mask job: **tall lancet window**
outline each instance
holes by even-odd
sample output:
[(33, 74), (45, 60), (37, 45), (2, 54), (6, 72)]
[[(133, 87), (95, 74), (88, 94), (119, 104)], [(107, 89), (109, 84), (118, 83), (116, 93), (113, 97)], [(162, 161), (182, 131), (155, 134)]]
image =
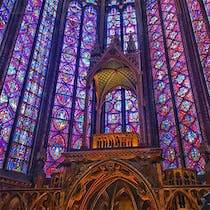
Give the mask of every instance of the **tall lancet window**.
[[(202, 10), (202, 4), (197, 0), (187, 0), (187, 3), (190, 14), (191, 19), (195, 37), (196, 39), (197, 44), (200, 57), (200, 59), (203, 69), (204, 75), (206, 82), (209, 94), (210, 96), (210, 52), (210, 41), (209, 36), (207, 30), (207, 26), (204, 19), (204, 14)], [(210, 2), (207, 4), (206, 2), (206, 6), (210, 11)]]
[[(0, 139), (1, 149), (0, 166), (3, 167), (3, 163), (7, 169), (26, 173), (28, 168), (33, 142), (36, 123), (39, 111), (46, 70), (54, 25), (57, 5), (58, 1), (54, 0), (55, 1), (48, 0), (44, 2), (40, 0), (35, 1), (29, 0), (26, 6), (25, 11), (11, 59), (8, 68), (0, 98), (0, 113), (1, 135)], [(21, 92), (24, 93), (21, 97)]]
[(58, 77), (56, 86), (55, 97), (53, 103), (52, 112), (48, 137), (47, 154), (47, 160), (45, 166), (45, 171), (48, 176), (54, 171), (56, 170), (56, 166), (62, 161), (61, 157), (61, 153), (66, 151), (71, 148), (74, 149), (80, 149), (82, 143), (84, 127), (85, 101), (86, 97), (86, 84), (87, 74), (89, 69), (91, 53), (95, 40), (97, 21), (97, 9), (95, 0), (88, 3), (76, 1), (69, 2), (66, 18), (63, 45), (58, 73)]
[(169, 168), (180, 167), (181, 163), (185, 167), (197, 170), (201, 174), (204, 169), (204, 160), (201, 156), (199, 149), (201, 145), (202, 138), (196, 108), (194, 96), (192, 91), (189, 71), (186, 60), (185, 52), (182, 39), (181, 32), (177, 16), (176, 6), (174, 0), (160, 0), (160, 2), (156, 0), (149, 0), (147, 3), (147, 11), (148, 31), (150, 42), (151, 59), (153, 75), (155, 100), (159, 127), (160, 143), (163, 150), (163, 154), (165, 159), (164, 164), (164, 169)]
[(127, 43), (129, 39), (129, 36), (131, 33), (135, 42), (136, 48), (138, 48), (137, 23), (135, 7), (134, 1), (133, 0), (127, 1), (122, 1), (124, 2), (113, 0), (109, 0), (111, 1), (107, 1), (106, 12), (107, 12), (106, 25), (106, 41), (107, 47), (110, 43), (112, 38), (116, 35), (118, 35), (121, 41), (122, 47), (125, 53), (127, 49)]
[(130, 132), (134, 132), (139, 133), (140, 131), (139, 114), (137, 98), (135, 94), (130, 90), (125, 89), (120, 87), (116, 87), (116, 88), (107, 94), (105, 98), (104, 107), (104, 123), (105, 127), (104, 132), (107, 133), (111, 133)]

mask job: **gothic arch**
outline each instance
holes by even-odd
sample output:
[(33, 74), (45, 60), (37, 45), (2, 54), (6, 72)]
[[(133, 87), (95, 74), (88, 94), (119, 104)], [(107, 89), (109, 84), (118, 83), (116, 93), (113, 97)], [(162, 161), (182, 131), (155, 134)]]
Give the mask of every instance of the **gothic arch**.
[[(96, 87), (96, 102), (95, 107), (96, 115), (94, 120), (96, 121), (95, 130), (96, 134), (100, 133), (101, 117), (103, 101), (106, 94), (113, 89), (118, 86), (124, 87), (129, 90), (130, 90), (136, 94), (138, 107), (139, 119), (141, 119), (140, 128), (141, 138), (141, 142), (144, 142), (146, 138), (145, 124), (143, 104), (143, 91), (142, 72), (140, 68), (139, 59), (139, 52), (124, 54), (120, 49), (116, 43), (112, 42), (110, 45), (103, 53), (99, 50), (96, 56), (94, 50), (92, 54), (90, 70), (87, 76), (87, 86), (86, 93), (87, 97), (85, 103), (85, 112), (84, 135), (84, 139), (86, 138), (86, 134), (88, 118), (88, 105), (90, 98), (90, 90), (94, 80), (95, 81)], [(95, 48), (99, 48), (96, 41)], [(105, 81), (101, 83), (101, 79), (105, 78)]]
[(167, 203), (166, 204), (166, 209), (173, 209), (173, 204), (174, 198), (175, 200), (178, 195), (182, 195), (188, 200), (191, 207), (193, 207), (193, 210), (199, 210), (200, 208), (197, 203), (195, 199), (191, 196), (192, 195), (184, 190), (180, 189), (179, 189), (177, 190), (176, 190), (172, 193), (168, 199)]
[(24, 200), (22, 196), (18, 194), (15, 194), (14, 196), (13, 194), (7, 203), (2, 209), (18, 210), (25, 209), (26, 206), (23, 200)]
[(30, 208), (30, 210), (36, 209), (40, 208), (41, 210), (44, 201), (48, 199), (52, 200), (52, 195), (49, 193), (46, 193), (42, 194), (43, 195), (37, 197), (33, 202)]
[(92, 196), (99, 188), (103, 193), (103, 190), (107, 188), (115, 182), (120, 180), (128, 185), (132, 186), (135, 190), (138, 196), (138, 199), (141, 199), (143, 201), (150, 201), (152, 209), (159, 209), (159, 203), (156, 199), (154, 192), (151, 187), (151, 184), (143, 174), (139, 172), (136, 168), (126, 161), (110, 159), (111, 160), (100, 161), (91, 166), (86, 168), (84, 172), (78, 176), (69, 189), (68, 195), (66, 197), (66, 209), (87, 209), (88, 201), (91, 201)]

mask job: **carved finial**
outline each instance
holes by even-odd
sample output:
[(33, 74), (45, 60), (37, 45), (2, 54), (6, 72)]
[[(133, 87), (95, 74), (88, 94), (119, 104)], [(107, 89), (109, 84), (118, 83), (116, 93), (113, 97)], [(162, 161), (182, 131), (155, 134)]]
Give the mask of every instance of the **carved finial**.
[(131, 31), (129, 35), (129, 40), (127, 44), (128, 44), (127, 48), (127, 52), (129, 53), (133, 53), (136, 52), (136, 47), (135, 42), (133, 38)]
[(97, 35), (96, 37), (95, 44), (94, 44), (91, 55), (93, 56), (91, 57), (100, 56), (102, 51), (101, 48), (99, 41), (99, 39)]

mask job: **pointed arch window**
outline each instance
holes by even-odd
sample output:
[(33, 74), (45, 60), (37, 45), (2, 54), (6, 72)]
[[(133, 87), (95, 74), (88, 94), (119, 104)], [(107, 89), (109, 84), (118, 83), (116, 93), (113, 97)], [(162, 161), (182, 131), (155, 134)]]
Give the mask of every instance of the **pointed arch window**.
[(112, 92), (107, 93), (105, 97), (104, 108), (104, 132), (107, 133), (133, 132), (140, 133), (140, 129), (139, 112), (137, 98), (136, 96), (131, 90), (125, 89), (121, 87), (116, 87), (116, 88), (111, 91)]

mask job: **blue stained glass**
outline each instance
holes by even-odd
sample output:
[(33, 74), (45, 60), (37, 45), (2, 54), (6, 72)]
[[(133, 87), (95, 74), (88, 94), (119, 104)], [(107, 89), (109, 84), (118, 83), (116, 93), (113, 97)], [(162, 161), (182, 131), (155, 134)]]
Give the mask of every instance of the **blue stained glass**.
[(41, 11), (42, 1), (40, 0), (33, 1), (29, 0), (25, 10), (25, 14), (24, 14), (20, 29), (10, 62), (0, 97), (0, 112), (9, 112), (10, 118), (7, 122), (2, 122), (3, 115), (0, 114), (0, 126), (3, 130), (7, 130), (7, 135), (1, 136), (0, 140), (2, 143), (3, 147), (0, 148), (0, 155), (1, 153), (0, 162), (0, 167), (2, 167), (5, 155), (7, 149), (8, 141), (10, 136), (11, 128), (13, 124), (16, 111), (20, 96), (28, 64), (29, 58), (33, 43), (38, 21), (40, 12)]
[[(56, 90), (51, 121), (48, 141), (47, 154), (47, 160), (44, 169), (48, 177), (49, 177), (52, 172), (56, 170), (56, 166), (62, 161), (61, 153), (67, 150), (67, 146), (69, 131), (69, 123), (71, 114), (72, 101), (74, 85), (77, 56), (77, 52), (78, 48), (81, 23), (81, 19), (82, 9), (80, 4), (76, 0), (69, 3), (65, 26), (64, 37), (60, 64), (59, 69), (58, 78), (56, 86)], [(59, 142), (59, 147), (54, 147), (53, 143), (55, 140)], [(63, 119), (60, 118), (61, 114), (61, 110)], [(59, 141), (60, 137), (63, 141)]]
[(96, 29), (97, 25), (97, 13), (93, 6), (89, 6), (85, 8), (84, 15), (84, 24), (82, 30), (82, 36), (81, 47), (79, 65), (78, 73), (79, 75), (77, 79), (76, 101), (75, 102), (76, 106), (75, 107), (75, 114), (76, 112), (73, 122), (72, 148), (79, 149), (78, 146), (81, 146), (83, 137), (84, 125), (85, 104), (86, 92), (86, 88), (87, 76), (89, 68), (90, 62), (90, 56), (92, 49), (93, 46), (95, 42)]
[[(35, 129), (39, 108), (38, 110), (34, 105), (34, 99), (39, 101), (38, 103), (40, 104), (46, 73), (49, 55), (49, 51), (51, 46), (51, 41), (53, 32), (56, 13), (58, 2), (57, 0), (47, 0), (45, 4), (41, 24), (39, 30), (38, 37), (36, 43), (35, 51), (33, 57), (33, 61), (37, 68), (30, 67), (29, 71), (29, 75), (24, 95), (27, 95), (27, 101), (23, 101), (21, 107), (21, 111), (18, 118), (17, 126), (15, 130), (16, 134), (13, 138), (13, 141), (15, 138), (15, 143), (12, 143), (11, 148), (9, 155), (9, 159), (20, 159), (25, 163), (21, 166), (27, 166), (28, 164), (32, 147), (31, 145), (33, 141), (33, 136)], [(13, 163), (13, 169), (11, 166), (9, 170), (17, 170), (22, 172), (27, 171), (27, 168), (16, 167), (15, 160)], [(28, 136), (30, 136), (30, 142), (26, 141)], [(20, 147), (25, 152), (21, 154)], [(19, 131), (22, 130), (22, 132), (17, 135), (17, 131)], [(14, 151), (19, 151), (15, 156)]]
[(1, 3), (0, 14), (0, 46), (1, 44), (1, 43), (3, 39), (4, 33), (6, 30), (12, 10), (13, 10), (16, 0), (3, 0), (2, 5)]

